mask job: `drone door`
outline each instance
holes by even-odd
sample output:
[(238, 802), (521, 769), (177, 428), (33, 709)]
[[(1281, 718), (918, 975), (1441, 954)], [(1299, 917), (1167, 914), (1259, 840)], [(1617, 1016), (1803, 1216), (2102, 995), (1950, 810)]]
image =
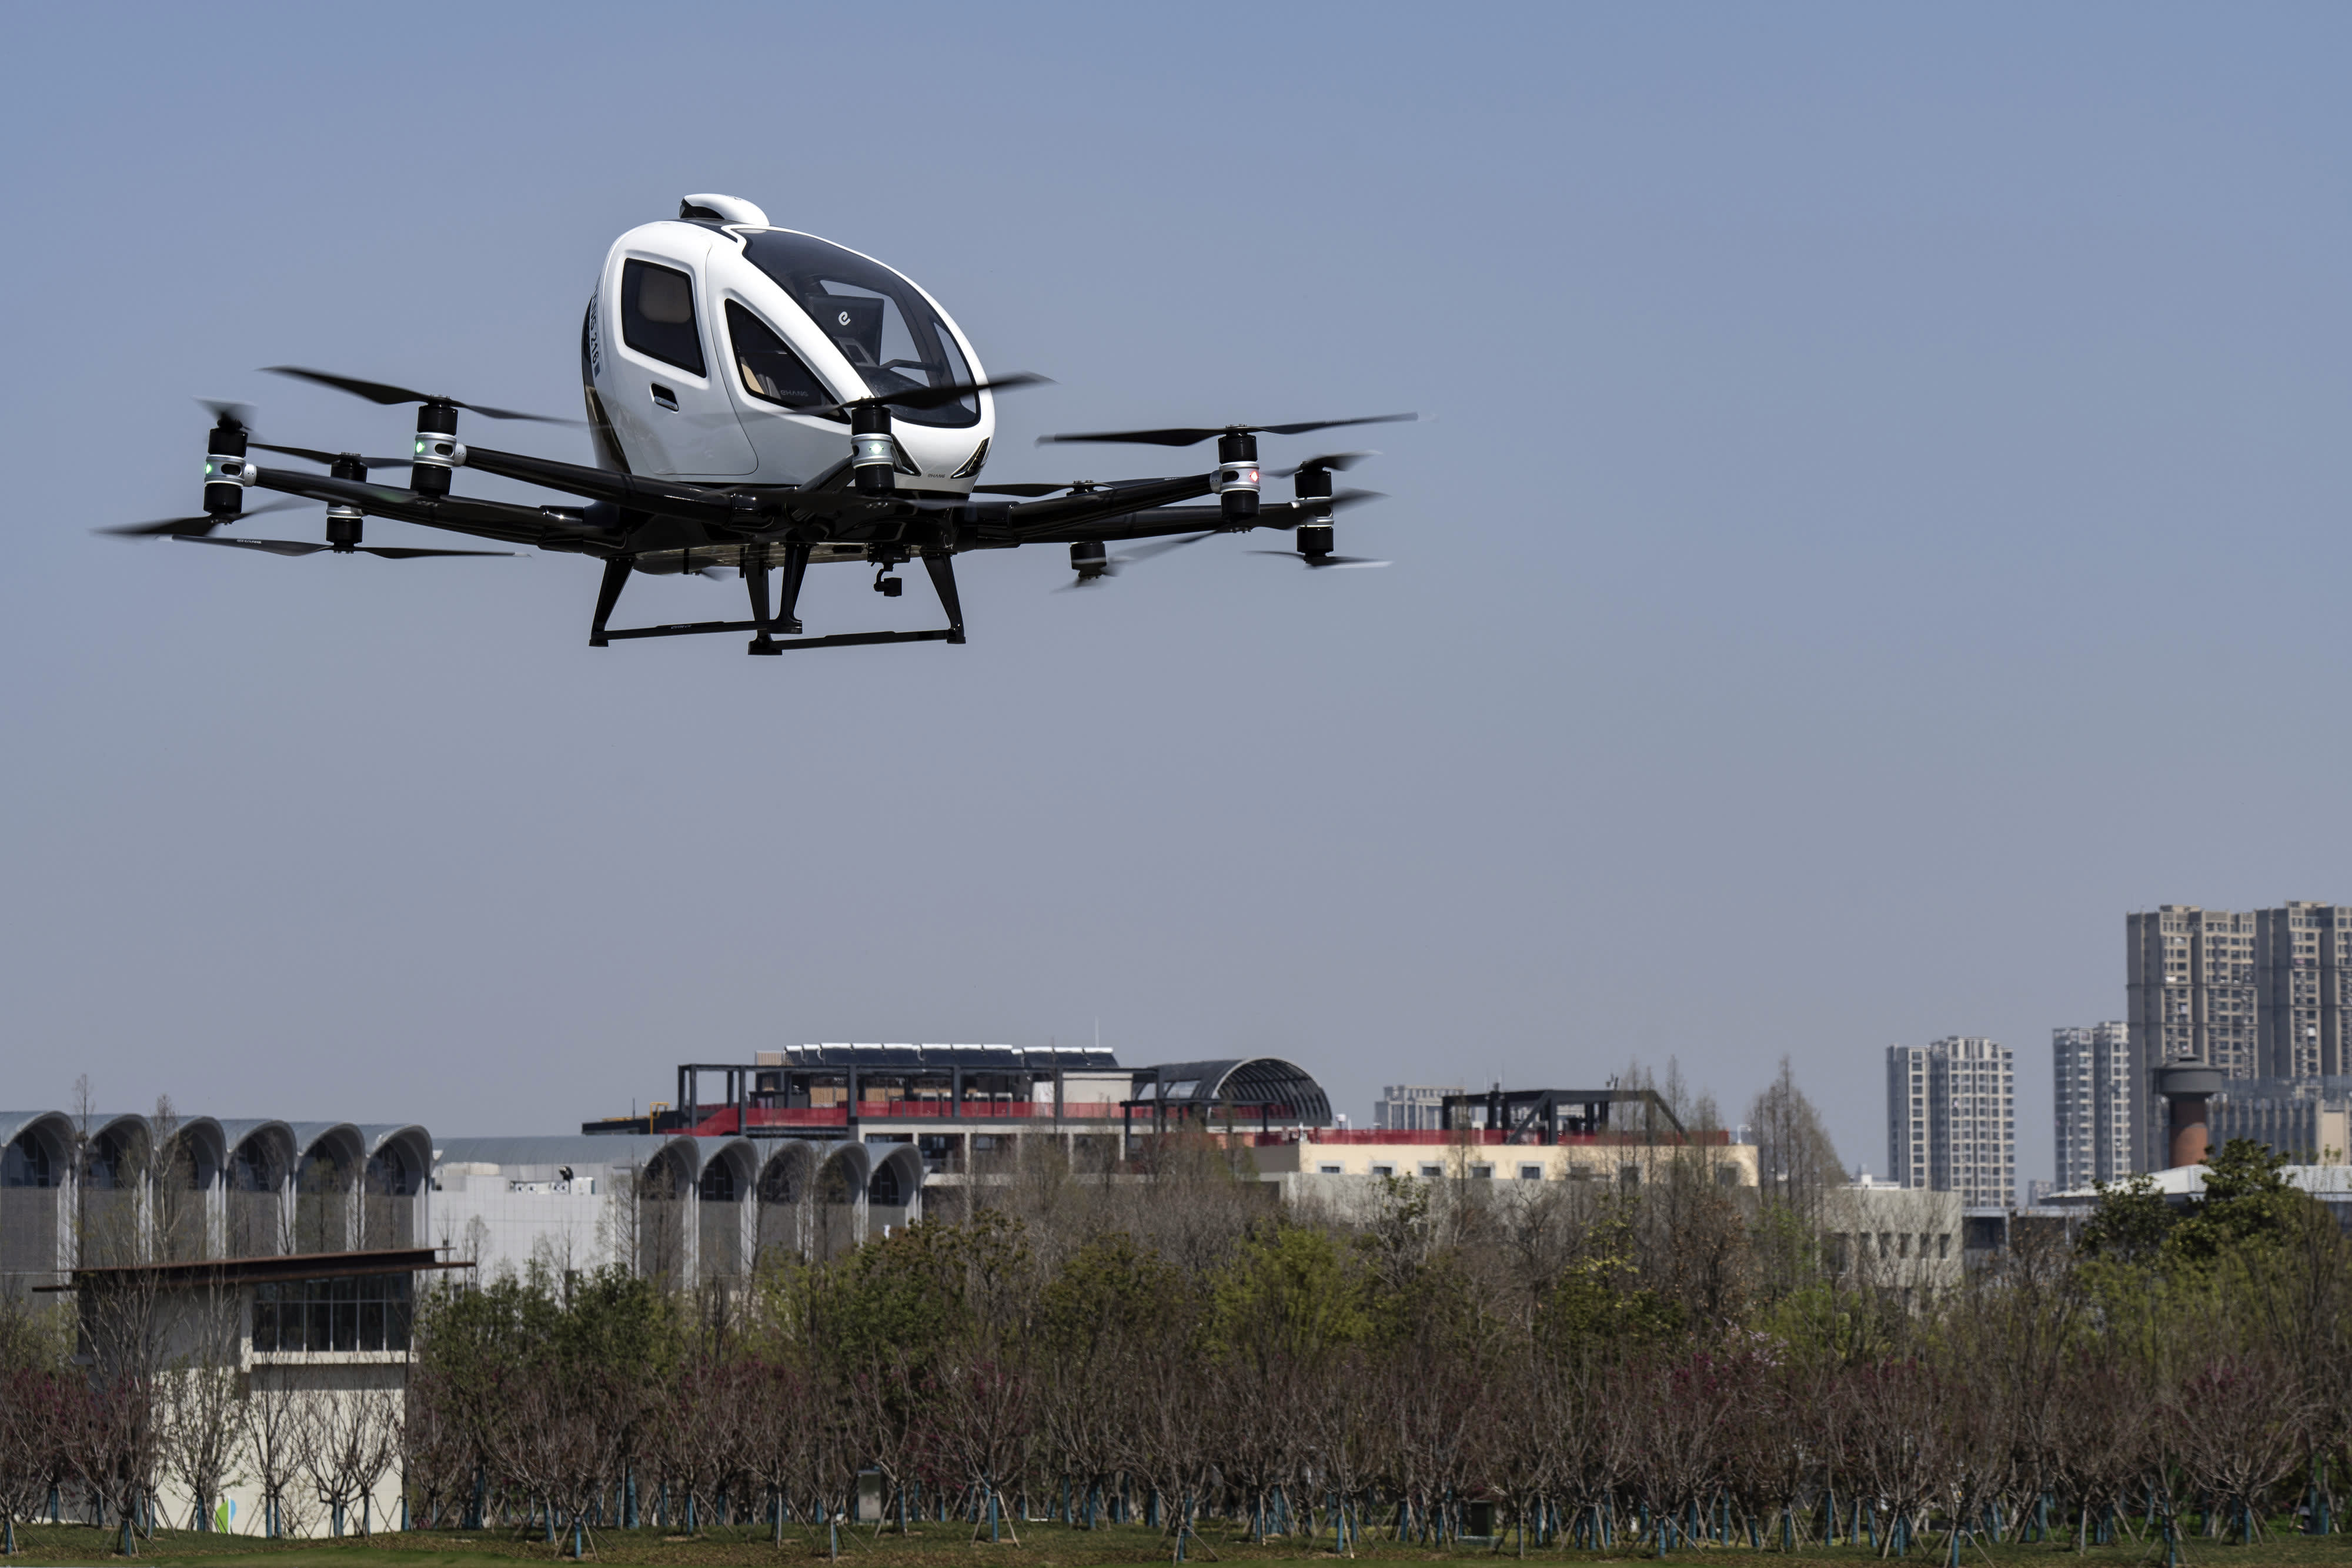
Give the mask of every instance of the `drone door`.
[(688, 478), (733, 477), (753, 473), (756, 459), (722, 382), (714, 375), (705, 349), (698, 283), (688, 270), (644, 259), (629, 258), (620, 267), (616, 317), (621, 324), (620, 343), (605, 371), (612, 383), (600, 388), (600, 396), (634, 465), (649, 474)]

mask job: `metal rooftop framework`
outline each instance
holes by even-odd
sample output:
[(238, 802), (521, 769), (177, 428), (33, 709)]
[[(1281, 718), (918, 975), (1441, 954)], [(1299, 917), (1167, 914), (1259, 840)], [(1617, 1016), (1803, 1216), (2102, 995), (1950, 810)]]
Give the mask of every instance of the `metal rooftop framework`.
[[(1687, 1133), (1664, 1100), (1653, 1089), (1535, 1089), (1506, 1091), (1497, 1086), (1483, 1092), (1450, 1094), (1441, 1100), (1440, 1128), (1448, 1132), (1457, 1128), (1457, 1112), (1484, 1108), (1486, 1129), (1503, 1131), (1510, 1140), (1556, 1145), (1562, 1135), (1585, 1136), (1612, 1133), (1645, 1135), (1655, 1141), (1688, 1142)], [(1621, 1105), (1639, 1108), (1638, 1126), (1619, 1125), (1614, 1108)], [(1661, 1138), (1662, 1126), (1671, 1132)]]
[(1136, 1113), (1150, 1115), (1155, 1132), (1165, 1133), (1172, 1124), (1210, 1128), (1221, 1114), (1228, 1126), (1255, 1120), (1263, 1133), (1275, 1126), (1328, 1126), (1333, 1120), (1328, 1095), (1314, 1077), (1293, 1062), (1269, 1056), (1175, 1063), (1137, 1070), (1133, 1097), (1122, 1103), (1123, 1134), (1131, 1134)]
[[(753, 1062), (680, 1062), (672, 1103), (656, 1103), (642, 1117), (611, 1118), (583, 1124), (583, 1134), (679, 1134), (698, 1135), (802, 1136), (864, 1119), (1063, 1119), (1066, 1082), (1076, 1077), (1095, 1092), (1081, 1098), (1119, 1100), (1130, 1091), (1130, 1076), (1110, 1051), (1089, 1047), (1019, 1048), (998, 1044), (824, 1043), (758, 1052)], [(706, 1079), (714, 1074), (720, 1080), (719, 1095), (706, 1099)]]

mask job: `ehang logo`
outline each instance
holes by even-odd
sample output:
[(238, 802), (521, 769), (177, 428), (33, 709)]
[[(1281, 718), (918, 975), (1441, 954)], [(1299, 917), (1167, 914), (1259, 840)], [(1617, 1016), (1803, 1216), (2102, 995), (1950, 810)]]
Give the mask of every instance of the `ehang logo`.
[(837, 318), (838, 324), (844, 327), (850, 326), (852, 319), (850, 313), (845, 310), (840, 312)]

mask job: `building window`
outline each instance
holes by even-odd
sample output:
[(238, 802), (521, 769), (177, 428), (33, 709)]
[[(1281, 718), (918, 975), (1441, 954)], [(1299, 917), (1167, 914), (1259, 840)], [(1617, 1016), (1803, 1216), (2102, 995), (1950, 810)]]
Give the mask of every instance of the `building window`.
[(47, 1150), (33, 1133), (27, 1132), (11, 1142), (0, 1155), (0, 1186), (47, 1188), (57, 1185)]
[(1518, 1176), (1520, 1180), (1540, 1181), (1544, 1173), (1540, 1165), (1521, 1165), (1518, 1168)]
[(1380, 1177), (1392, 1177), (1396, 1175), (1395, 1167), (1391, 1165), (1374, 1165), (1371, 1168), (1371, 1175)]
[(259, 1284), (255, 1289), (252, 1343), (255, 1353), (301, 1352), (407, 1352), (412, 1307), (410, 1277), (403, 1273), (368, 1277), (314, 1280)]
[(1478, 1179), (1492, 1179), (1495, 1168), (1492, 1165), (1473, 1165), (1470, 1174), (1473, 1177)]
[(1433, 1164), (1423, 1164), (1419, 1168), (1419, 1175), (1423, 1179), (1436, 1179), (1441, 1177), (1443, 1174), (1442, 1166)]
[(1321, 1175), (1335, 1176), (1343, 1174), (1343, 1166), (1338, 1164), (1326, 1163), (1318, 1165), (1318, 1173)]

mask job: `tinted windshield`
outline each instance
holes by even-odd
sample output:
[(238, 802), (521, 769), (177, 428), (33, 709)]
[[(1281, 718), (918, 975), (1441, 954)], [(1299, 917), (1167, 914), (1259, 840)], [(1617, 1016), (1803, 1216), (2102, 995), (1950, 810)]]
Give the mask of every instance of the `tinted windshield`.
[[(843, 248), (806, 235), (772, 230), (745, 235), (746, 258), (784, 289), (831, 338), (874, 394), (969, 382), (970, 371), (949, 330), (923, 297), (895, 272)], [(896, 420), (923, 425), (956, 427), (974, 425), (980, 417), (977, 393), (932, 409), (892, 409)]]

